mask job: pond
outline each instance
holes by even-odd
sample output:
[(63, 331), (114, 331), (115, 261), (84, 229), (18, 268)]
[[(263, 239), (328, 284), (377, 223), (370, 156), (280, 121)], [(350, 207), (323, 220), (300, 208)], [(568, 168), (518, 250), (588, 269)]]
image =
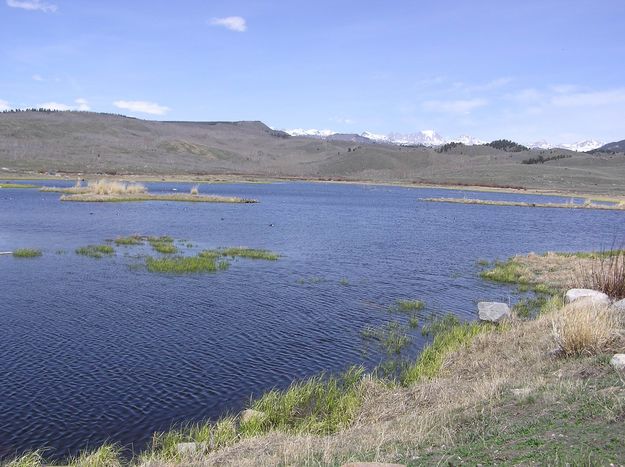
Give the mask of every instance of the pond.
[[(58, 194), (26, 189), (0, 189), (0, 252), (24, 248), (41, 248), (43, 256), (35, 258), (0, 257), (0, 458), (44, 446), (48, 457), (59, 457), (109, 441), (140, 449), (155, 431), (166, 430), (178, 422), (213, 418), (242, 409), (253, 395), (323, 371), (337, 372), (359, 362), (371, 369), (385, 357), (380, 350), (363, 347), (362, 328), (388, 323), (388, 307), (402, 299), (421, 299), (430, 314), (454, 313), (462, 320), (476, 319), (476, 303), (481, 300), (510, 300), (512, 288), (480, 280), (478, 260), (504, 259), (517, 253), (609, 249), (625, 232), (625, 212), (529, 208), (421, 202), (420, 197), (457, 197), (555, 202), (559, 198), (397, 187), (290, 182), (286, 183), (201, 185), (199, 192), (259, 199), (259, 204), (226, 204), (163, 202), (109, 203), (60, 203)], [(131, 234), (172, 236), (183, 254), (194, 254), (204, 249), (238, 246), (269, 249), (282, 255), (276, 262), (236, 258), (226, 270), (203, 274), (173, 275), (148, 272), (140, 255), (152, 250), (134, 246), (115, 246), (115, 254), (98, 259), (75, 254), (76, 248)], [(191, 185), (182, 183), (148, 183), (151, 192), (189, 191)], [(418, 332), (414, 334), (413, 356), (427, 343)]]

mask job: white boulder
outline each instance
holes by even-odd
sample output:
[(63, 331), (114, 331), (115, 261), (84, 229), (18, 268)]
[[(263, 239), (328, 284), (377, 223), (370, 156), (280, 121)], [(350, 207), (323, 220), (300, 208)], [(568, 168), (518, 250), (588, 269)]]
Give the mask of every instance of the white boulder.
[(600, 305), (609, 306), (611, 302), (610, 298), (604, 293), (596, 290), (588, 289), (575, 288), (567, 291), (565, 295), (565, 303), (571, 303), (578, 300), (582, 299), (590, 301), (594, 305)]
[(625, 354), (615, 354), (612, 358), (610, 362), (611, 365), (617, 370), (625, 370)]
[(509, 306), (507, 304), (499, 302), (478, 302), (478, 315), (480, 320), (490, 322), (497, 323), (506, 318), (510, 317), (511, 314)]

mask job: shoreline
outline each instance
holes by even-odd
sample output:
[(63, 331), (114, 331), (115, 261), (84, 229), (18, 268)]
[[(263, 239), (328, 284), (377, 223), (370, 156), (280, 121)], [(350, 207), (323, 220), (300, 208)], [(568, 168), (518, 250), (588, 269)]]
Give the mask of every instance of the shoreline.
[(412, 181), (374, 180), (361, 179), (317, 178), (290, 176), (279, 176), (235, 174), (198, 175), (176, 174), (161, 175), (153, 174), (125, 174), (121, 175), (74, 173), (67, 172), (60, 175), (51, 175), (20, 173), (6, 173), (7, 177), (0, 176), (0, 180), (13, 181), (43, 181), (53, 180), (74, 181), (78, 179), (99, 179), (124, 180), (136, 182), (145, 182), (218, 184), (266, 184), (288, 182), (353, 185), (433, 189), (438, 189), (454, 191), (467, 191), (548, 196), (568, 198), (583, 198), (594, 201), (620, 203), (625, 201), (625, 196), (606, 193), (599, 194), (580, 191), (575, 192), (552, 189), (546, 189), (478, 184), (467, 184)]

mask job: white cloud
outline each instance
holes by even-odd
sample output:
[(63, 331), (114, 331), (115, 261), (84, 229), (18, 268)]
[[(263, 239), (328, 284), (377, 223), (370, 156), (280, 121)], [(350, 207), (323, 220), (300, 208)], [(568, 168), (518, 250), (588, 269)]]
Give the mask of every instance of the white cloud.
[(76, 105), (70, 105), (53, 101), (40, 104), (37, 106), (40, 108), (59, 111), (70, 111), (74, 110), (83, 111), (89, 111), (90, 107), (87, 100), (83, 98), (79, 98), (74, 101)]
[(34, 74), (32, 77), (33, 80), (36, 81), (40, 81), (38, 82), (44, 81), (44, 78), (40, 75), (38, 74)]
[(246, 32), (247, 28), (246, 20), (242, 17), (238, 16), (228, 16), (230, 17), (217, 18), (213, 18), (210, 22), (211, 25), (218, 26), (222, 26), (230, 30), (238, 32)]
[(113, 105), (121, 109), (128, 110), (135, 112), (144, 113), (154, 115), (164, 115), (171, 109), (168, 107), (160, 105), (156, 103), (145, 101), (134, 101), (118, 100), (113, 103)]
[(468, 114), (473, 110), (487, 105), (489, 103), (485, 99), (475, 98), (476, 99), (454, 100), (449, 100), (445, 101), (437, 100), (430, 100), (422, 103), (422, 107), (427, 111), (436, 112), (456, 114)]
[(6, 3), (9, 7), (18, 8), (31, 11), (54, 12), (56, 12), (59, 6), (39, 0), (6, 0)]
[(0, 99), (0, 111), (4, 111), (12, 109), (11, 108), (8, 102)]

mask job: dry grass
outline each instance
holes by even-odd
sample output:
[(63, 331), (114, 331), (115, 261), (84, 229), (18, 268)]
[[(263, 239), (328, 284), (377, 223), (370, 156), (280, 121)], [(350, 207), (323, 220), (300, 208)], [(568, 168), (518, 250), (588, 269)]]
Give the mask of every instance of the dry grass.
[(625, 250), (616, 250), (609, 255), (605, 255), (592, 263), (591, 267), (580, 271), (580, 274), (583, 279), (583, 283), (589, 288), (601, 291), (605, 293), (612, 298), (617, 299), (621, 299), (625, 298)]
[(195, 185), (191, 187), (190, 192), (191, 195), (199, 195), (199, 185)]
[(553, 313), (552, 322), (552, 332), (560, 353), (567, 356), (586, 355), (593, 355), (616, 349), (622, 337), (622, 318), (621, 314), (606, 307), (595, 306), (589, 300), (578, 300)]
[(612, 210), (625, 210), (624, 203), (606, 204), (597, 204), (587, 199), (583, 204), (569, 203), (534, 203), (518, 201), (482, 200), (484, 199), (462, 198), (423, 198), (422, 201), (435, 202), (481, 205), (504, 206), (527, 207), (550, 208), (583, 209)]
[(99, 194), (86, 193), (82, 194), (67, 194), (60, 197), (61, 201), (88, 202), (127, 202), (150, 201), (168, 201), (191, 202), (228, 203), (256, 203), (256, 200), (233, 197), (229, 197), (213, 195), (193, 195), (185, 193), (176, 193), (160, 194), (142, 193), (132, 194), (128, 193), (118, 194)]
[(104, 180), (90, 181), (87, 186), (89, 193), (99, 195), (134, 195), (148, 192), (147, 189), (142, 183), (130, 183), (119, 181), (112, 181), (102, 179)]

